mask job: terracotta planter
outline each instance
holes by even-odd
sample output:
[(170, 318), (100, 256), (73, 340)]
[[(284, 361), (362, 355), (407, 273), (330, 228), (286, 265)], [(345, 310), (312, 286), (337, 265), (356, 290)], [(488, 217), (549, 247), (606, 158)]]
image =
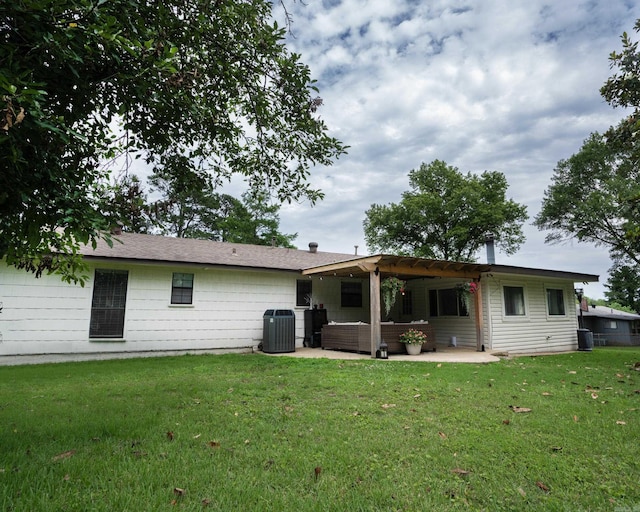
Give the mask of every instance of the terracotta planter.
[(406, 350), (409, 355), (418, 355), (420, 354), (422, 349), (422, 345), (420, 344), (405, 344)]

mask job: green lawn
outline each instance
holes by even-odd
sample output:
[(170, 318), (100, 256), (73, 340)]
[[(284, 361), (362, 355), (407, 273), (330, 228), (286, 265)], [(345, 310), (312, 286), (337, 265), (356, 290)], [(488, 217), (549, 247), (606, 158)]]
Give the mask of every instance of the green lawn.
[(344, 361), (248, 355), (199, 356), (72, 363), (0, 368), (0, 511), (127, 511), (156, 510), (293, 511), (547, 510), (640, 511), (640, 372), (633, 368), (640, 359), (639, 349), (599, 348), (590, 353), (517, 358), (487, 365), (408, 362), (373, 360)]

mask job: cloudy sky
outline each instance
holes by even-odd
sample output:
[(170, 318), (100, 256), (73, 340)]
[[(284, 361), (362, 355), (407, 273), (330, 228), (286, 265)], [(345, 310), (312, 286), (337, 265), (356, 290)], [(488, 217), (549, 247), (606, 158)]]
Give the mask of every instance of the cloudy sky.
[(545, 1), (537, 0), (484, 0), (480, 2), (453, 0), (285, 0), (294, 22), (288, 44), (310, 68), (325, 103), (320, 111), (332, 134), (350, 147), (349, 152), (329, 168), (315, 168), (311, 181), (325, 192), (327, 198), (312, 208), (308, 203), (282, 206), (281, 231), (299, 234), (295, 243), (303, 250), (311, 240), (319, 243), (319, 250), (352, 253), (358, 244), (358, 254), (367, 254), (362, 224), (369, 205), (397, 202), (408, 187), (408, 171), (439, 158), (465, 172), (500, 171), (508, 178), (510, 198), (526, 205), (531, 218), (525, 227), (527, 242), (515, 256), (496, 255), (499, 264), (574, 271), (601, 275), (601, 284), (584, 287), (590, 297), (602, 298), (610, 262), (606, 250), (582, 244), (544, 245), (544, 234), (531, 226), (557, 162), (576, 153), (588, 135), (617, 123), (624, 113), (607, 105), (598, 91), (611, 72), (608, 59), (610, 52), (621, 48), (620, 37), (623, 31), (632, 32), (635, 20), (640, 17), (640, 1), (623, 0)]

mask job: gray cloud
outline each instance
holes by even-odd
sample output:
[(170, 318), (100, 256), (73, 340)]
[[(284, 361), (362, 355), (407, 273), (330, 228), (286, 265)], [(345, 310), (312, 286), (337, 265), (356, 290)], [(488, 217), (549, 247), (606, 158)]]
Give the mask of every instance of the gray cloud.
[[(611, 72), (607, 56), (620, 46), (620, 34), (632, 30), (635, 19), (640, 17), (640, 5), (623, 0), (558, 2), (491, 0), (469, 3), (453, 0), (427, 2), (403, 0), (308, 0), (288, 4), (294, 21), (289, 45), (309, 65), (325, 104), (320, 111), (332, 134), (351, 146), (349, 153), (329, 168), (314, 169), (311, 180), (325, 191), (326, 199), (313, 208), (306, 204), (283, 205), (280, 224), (284, 232), (299, 232), (298, 245), (303, 249), (309, 241), (318, 241), (321, 250), (351, 252), (357, 244), (361, 255), (365, 250), (362, 222), (371, 204), (397, 202), (408, 187), (407, 173), (424, 162), (441, 159), (465, 172), (499, 171), (507, 175), (510, 196), (527, 205), (531, 218), (537, 213), (557, 162), (576, 152), (590, 132), (605, 130), (624, 116), (622, 111), (611, 109), (599, 95), (599, 89)], [(599, 274), (603, 283), (610, 264), (606, 250), (583, 245), (545, 246), (544, 234), (527, 225), (527, 244), (513, 257), (497, 255), (501, 263)], [(603, 284), (587, 287), (587, 293), (600, 298)]]

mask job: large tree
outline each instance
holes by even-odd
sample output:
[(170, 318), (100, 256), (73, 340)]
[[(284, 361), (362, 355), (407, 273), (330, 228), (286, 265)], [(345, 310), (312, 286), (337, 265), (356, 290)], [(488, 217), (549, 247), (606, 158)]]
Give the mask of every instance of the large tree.
[(458, 169), (438, 159), (429, 164), (424, 164), (409, 173), (410, 190), (403, 193), (401, 203), (385, 205), (373, 204), (366, 214), (364, 225), (365, 237), (369, 250), (375, 252), (390, 252), (437, 259), (460, 261), (474, 261), (477, 252), (485, 242), (486, 234), (490, 232), (495, 236), (497, 246), (508, 255), (514, 253), (524, 241), (522, 225), (527, 220), (526, 207), (506, 198), (507, 182), (502, 173), (485, 171), (480, 175), (461, 173)]
[(639, 225), (640, 217), (637, 203), (640, 196), (640, 181), (639, 168), (627, 158), (628, 152), (612, 147), (607, 136), (593, 133), (584, 143), (579, 152), (557, 164), (550, 186), (545, 192), (541, 210), (535, 219), (535, 225), (542, 229), (551, 230), (546, 236), (546, 242), (555, 243), (572, 239), (608, 247), (614, 257), (624, 257), (639, 263), (638, 239), (632, 235), (634, 225)]
[[(96, 187), (111, 170), (106, 163), (122, 151), (154, 168), (216, 183), (236, 173), (244, 175), (250, 186), (269, 187), (281, 201), (305, 198), (316, 202), (323, 194), (310, 186), (307, 179), (312, 165), (328, 165), (345, 150), (343, 144), (328, 135), (325, 124), (315, 113), (320, 104), (307, 66), (284, 46), (285, 29), (273, 21), (270, 0), (168, 0), (163, 2), (118, 0), (25, 0), (0, 2), (0, 160), (3, 168), (0, 178), (0, 254), (8, 263), (38, 271), (55, 267), (65, 279), (75, 279), (78, 245), (94, 241), (107, 226), (96, 200)], [(65, 254), (70, 260), (61, 262), (49, 254)]]
[[(610, 128), (605, 134), (592, 133), (577, 153), (565, 160), (559, 162), (554, 173), (551, 186), (546, 190), (540, 213), (536, 216), (535, 223), (540, 229), (551, 230), (546, 239), (549, 243), (573, 239), (607, 247), (614, 259), (622, 258), (640, 264), (640, 56), (637, 44), (625, 32), (622, 37), (623, 52), (613, 52), (610, 57), (611, 66), (616, 70), (601, 89), (602, 96), (614, 107), (621, 107), (633, 110), (619, 124)], [(635, 23), (635, 30), (640, 31), (640, 19)]]
[(185, 182), (165, 173), (158, 173), (150, 178), (153, 193), (160, 194), (160, 198), (145, 208), (148, 213), (150, 231), (177, 237), (208, 239), (229, 242), (276, 246), (293, 248), (292, 242), (298, 235), (279, 233), (279, 204), (269, 203), (269, 194), (264, 190), (256, 189), (245, 192), (240, 200), (228, 194), (218, 193), (206, 182)]
[(608, 302), (623, 305), (640, 314), (640, 268), (636, 265), (628, 265), (623, 261), (617, 260), (609, 272), (609, 278), (605, 286), (609, 289), (605, 293)]

